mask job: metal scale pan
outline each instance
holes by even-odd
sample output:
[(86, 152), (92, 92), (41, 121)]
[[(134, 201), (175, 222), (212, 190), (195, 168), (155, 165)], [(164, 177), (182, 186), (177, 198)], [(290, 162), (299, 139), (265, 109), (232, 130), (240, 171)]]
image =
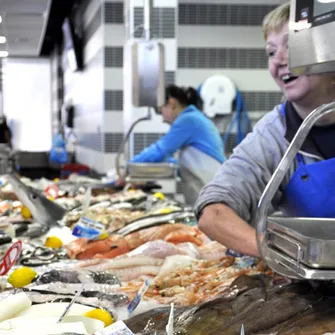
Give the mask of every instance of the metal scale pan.
[(268, 217), (267, 240), (268, 246), (282, 252), (287, 256), (293, 259), (301, 266), (312, 269), (328, 269), (335, 268), (335, 219), (294, 218), (274, 218)]
[(335, 219), (313, 218), (296, 218), (280, 216), (267, 217), (268, 209), (273, 198), (295, 157), (312, 127), (322, 116), (335, 111), (335, 102), (320, 106), (311, 113), (303, 122), (266, 187), (259, 203), (256, 221), (256, 229), (258, 246), (261, 256), (274, 271), (282, 275), (294, 278), (301, 279), (335, 280)]
[(177, 178), (177, 165), (170, 163), (128, 163), (127, 166), (128, 177), (130, 180), (139, 179), (146, 179), (150, 180), (155, 179), (162, 179)]

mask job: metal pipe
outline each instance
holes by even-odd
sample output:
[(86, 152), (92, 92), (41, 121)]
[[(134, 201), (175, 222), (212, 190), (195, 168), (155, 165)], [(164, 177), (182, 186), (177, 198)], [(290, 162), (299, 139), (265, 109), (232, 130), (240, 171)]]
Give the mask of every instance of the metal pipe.
[(134, 33), (135, 29), (134, 24), (134, 6), (131, 0), (124, 0), (123, 6), (124, 10), (124, 18), (125, 36), (125, 40), (126, 42), (134, 38)]
[(258, 209), (256, 217), (256, 235), (258, 247), (261, 256), (268, 264), (272, 268), (276, 266), (270, 256), (271, 254), (266, 242), (267, 220), (267, 215), (270, 204), (273, 198), (296, 156), (312, 127), (320, 118), (332, 112), (335, 112), (335, 102), (334, 102), (320, 106), (307, 116), (298, 130), (292, 141), (279, 164), (267, 185), (262, 195), (258, 205)]
[(153, 15), (153, 0), (144, 0), (144, 28), (145, 38), (146, 40), (150, 40), (152, 37), (152, 25), (153, 19), (152, 21)]
[(126, 170), (123, 174), (121, 173), (120, 160), (121, 154), (124, 153), (125, 146), (133, 130), (136, 125), (143, 121), (151, 120), (151, 110), (152, 109), (148, 108), (148, 114), (145, 116), (134, 121), (131, 125), (126, 134), (123, 138), (118, 151), (117, 155), (115, 159), (115, 164), (116, 170), (118, 177), (120, 177), (124, 178), (126, 175)]

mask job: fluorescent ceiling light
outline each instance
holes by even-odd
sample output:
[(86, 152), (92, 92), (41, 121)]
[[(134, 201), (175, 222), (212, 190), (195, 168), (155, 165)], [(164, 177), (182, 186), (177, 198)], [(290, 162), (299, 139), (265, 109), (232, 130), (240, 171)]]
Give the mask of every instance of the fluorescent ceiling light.
[(0, 42), (1, 44), (6, 43), (6, 37), (4, 36), (0, 36)]
[(335, 0), (318, 0), (319, 3), (330, 3), (335, 2)]
[(2, 16), (0, 14), (0, 24), (2, 21)]
[(7, 57), (8, 56), (8, 52), (6, 51), (0, 51), (0, 57)]

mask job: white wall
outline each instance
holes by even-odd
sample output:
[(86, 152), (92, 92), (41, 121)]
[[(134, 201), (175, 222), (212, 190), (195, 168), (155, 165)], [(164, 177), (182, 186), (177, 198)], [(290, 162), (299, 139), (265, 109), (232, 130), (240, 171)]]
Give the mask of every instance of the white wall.
[(96, 172), (103, 173), (106, 171), (104, 160), (104, 117), (104, 49), (103, 11), (102, 0), (89, 0), (79, 5), (76, 15), (83, 18), (84, 42), (84, 67), (83, 71), (73, 72), (66, 62), (63, 63), (64, 79), (64, 101), (72, 99), (75, 109), (75, 129), (77, 137), (77, 144), (75, 150), (75, 154), (77, 162), (87, 165)]
[(42, 58), (22, 59), (12, 59), (8, 58), (3, 65), (4, 72), (3, 89), (3, 93), (4, 113), (7, 117), (9, 123), (12, 127), (13, 135), (13, 148), (20, 151), (35, 152), (41, 152), (50, 151), (52, 144), (52, 135), (51, 112), (52, 108), (51, 101), (51, 69), (50, 60)]

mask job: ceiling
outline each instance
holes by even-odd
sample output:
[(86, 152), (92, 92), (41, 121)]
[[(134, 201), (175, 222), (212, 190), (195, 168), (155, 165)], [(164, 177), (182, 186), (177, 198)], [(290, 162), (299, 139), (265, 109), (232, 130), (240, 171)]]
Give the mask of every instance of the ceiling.
[[(31, 57), (48, 56), (53, 48), (55, 41), (59, 39), (61, 35), (61, 28), (64, 18), (71, 13), (72, 7), (76, 4), (87, 0), (0, 0), (0, 11), (3, 21), (0, 25), (0, 35), (5, 36), (7, 40), (5, 44), (0, 44), (0, 51), (8, 51), (10, 57)], [(263, 1), (268, 3), (269, 0), (247, 0), (251, 2), (258, 2)], [(288, 0), (271, 0), (274, 3), (280, 3)], [(196, 0), (178, 0), (181, 2), (196, 2)], [(246, 2), (246, 0), (238, 0), (240, 1)], [(223, 0), (216, 0), (219, 2)]]
[(46, 55), (51, 51), (55, 39), (59, 34), (64, 17), (69, 14), (75, 1), (73, 0), (0, 0), (0, 11), (3, 21), (0, 25), (0, 35), (4, 35), (7, 40), (5, 44), (0, 44), (0, 51), (7, 50), (10, 57), (36, 57)]
[(6, 46), (2, 45), (2, 49), (6, 48), (10, 56), (35, 56), (39, 55), (39, 51), (42, 43), (45, 30), (51, 2), (51, 0), (0, 0), (0, 14), (2, 17), (3, 21), (1, 25), (3, 35), (6, 37), (7, 41)]

